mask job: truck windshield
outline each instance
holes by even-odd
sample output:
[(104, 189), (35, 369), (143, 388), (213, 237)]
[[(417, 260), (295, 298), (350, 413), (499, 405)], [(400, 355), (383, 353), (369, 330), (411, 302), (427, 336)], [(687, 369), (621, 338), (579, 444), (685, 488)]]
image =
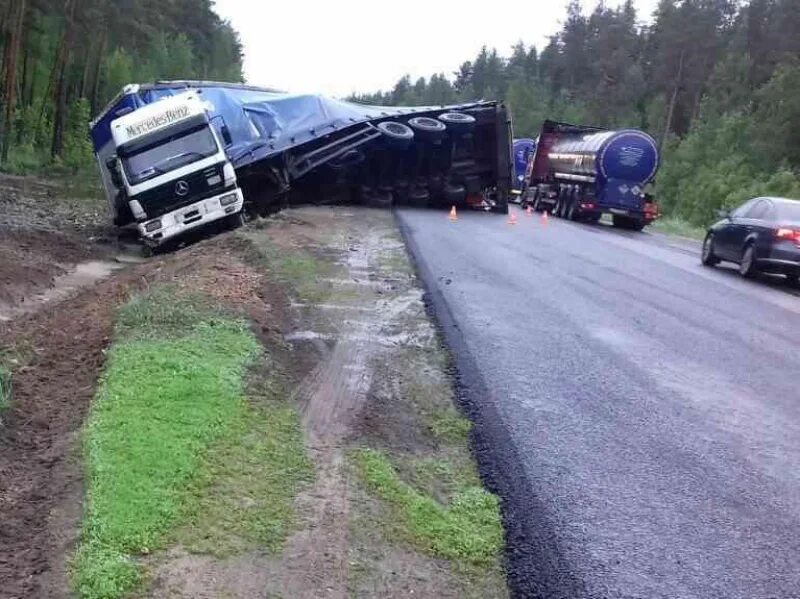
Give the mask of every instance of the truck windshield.
[(206, 124), (197, 128), (180, 132), (175, 135), (125, 154), (122, 158), (123, 165), (128, 179), (131, 185), (135, 185), (154, 177), (215, 154), (219, 150), (216, 141), (210, 129)]

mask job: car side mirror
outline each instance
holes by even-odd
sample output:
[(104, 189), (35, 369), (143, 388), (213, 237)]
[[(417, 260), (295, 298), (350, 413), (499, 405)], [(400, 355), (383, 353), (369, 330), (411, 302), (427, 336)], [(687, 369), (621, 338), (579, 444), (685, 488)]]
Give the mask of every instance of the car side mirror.
[(718, 211), (718, 216), (721, 218), (726, 219), (730, 219), (731, 217), (731, 211), (727, 209), (721, 209), (719, 210)]

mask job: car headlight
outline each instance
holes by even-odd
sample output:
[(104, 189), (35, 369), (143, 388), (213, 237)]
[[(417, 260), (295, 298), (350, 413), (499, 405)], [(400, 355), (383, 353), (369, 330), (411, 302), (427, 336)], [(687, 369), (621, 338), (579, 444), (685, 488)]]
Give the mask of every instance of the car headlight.
[(220, 206), (226, 206), (235, 203), (238, 199), (238, 195), (234, 193), (223, 196), (219, 199)]
[(145, 232), (152, 232), (157, 230), (161, 228), (162, 224), (160, 219), (156, 219), (150, 221), (145, 224)]

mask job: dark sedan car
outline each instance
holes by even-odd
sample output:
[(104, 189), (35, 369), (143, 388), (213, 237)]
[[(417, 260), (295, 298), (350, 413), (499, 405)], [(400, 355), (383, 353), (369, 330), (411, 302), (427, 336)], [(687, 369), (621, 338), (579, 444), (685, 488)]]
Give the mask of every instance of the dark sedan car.
[(800, 273), (800, 201), (784, 198), (762, 197), (749, 200), (731, 212), (723, 212), (724, 218), (710, 227), (703, 244), (702, 261), (705, 266), (712, 266), (724, 260), (739, 264), (739, 273), (746, 277), (752, 277), (758, 272), (784, 273), (791, 284), (797, 286)]

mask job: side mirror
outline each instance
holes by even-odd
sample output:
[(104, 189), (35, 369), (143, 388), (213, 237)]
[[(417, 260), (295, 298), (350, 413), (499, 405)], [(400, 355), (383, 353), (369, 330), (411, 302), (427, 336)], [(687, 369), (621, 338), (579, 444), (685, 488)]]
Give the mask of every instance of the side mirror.
[(113, 155), (106, 159), (105, 164), (109, 172), (111, 180), (114, 186), (118, 188), (121, 188), (123, 184), (118, 168), (117, 156)]
[(232, 145), (232, 138), (229, 130), (226, 124), (223, 123), (220, 130), (221, 135), (223, 139), (224, 144), (226, 147)]
[(731, 218), (731, 211), (728, 209), (723, 208), (723, 209), (718, 210), (718, 215), (720, 218), (727, 219)]

